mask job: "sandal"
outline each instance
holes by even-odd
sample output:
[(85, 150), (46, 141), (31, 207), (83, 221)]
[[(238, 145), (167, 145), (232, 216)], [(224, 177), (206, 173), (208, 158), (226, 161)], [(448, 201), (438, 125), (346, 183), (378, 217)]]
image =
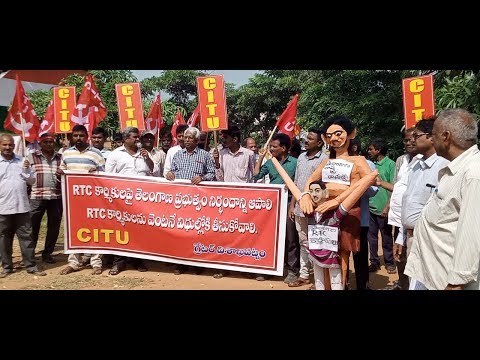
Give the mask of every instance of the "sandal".
[(69, 266), (65, 267), (60, 273), (60, 275), (66, 275), (76, 271), (73, 267)]
[(94, 267), (92, 273), (92, 275), (101, 275), (102, 272), (102, 268), (100, 267)]
[(301, 286), (310, 284), (310, 283), (309, 279), (305, 279), (300, 277), (294, 281), (288, 283), (288, 287), (299, 287)]
[(396, 272), (396, 267), (394, 266), (386, 266), (387, 272), (389, 274), (395, 274)]

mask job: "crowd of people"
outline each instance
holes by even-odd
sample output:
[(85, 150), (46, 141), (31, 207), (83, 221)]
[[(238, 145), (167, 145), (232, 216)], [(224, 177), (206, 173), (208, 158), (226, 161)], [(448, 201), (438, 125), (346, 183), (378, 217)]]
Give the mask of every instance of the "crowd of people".
[[(357, 290), (370, 290), (370, 275), (376, 273), (383, 265), (389, 274), (398, 274), (398, 280), (386, 290), (404, 290), (479, 289), (478, 274), (480, 262), (480, 235), (475, 220), (475, 207), (480, 196), (480, 155), (478, 147), (478, 124), (474, 115), (462, 109), (441, 110), (436, 117), (421, 120), (412, 128), (401, 131), (406, 152), (394, 161), (389, 156), (387, 140), (378, 138), (369, 143), (364, 154), (354, 123), (346, 117), (336, 116), (324, 121), (322, 127), (309, 128), (303, 144), (285, 134), (274, 134), (267, 145), (259, 148), (255, 138), (242, 139), (241, 129), (233, 125), (220, 132), (220, 144), (212, 144), (207, 133), (186, 125), (177, 126), (175, 140), (168, 128), (161, 132), (157, 148), (155, 134), (129, 126), (111, 139), (112, 149), (106, 149), (107, 132), (101, 127), (94, 128), (90, 139), (84, 125), (75, 125), (67, 141), (56, 151), (56, 135), (45, 133), (40, 136), (37, 149), (31, 149), (23, 159), (14, 152), (15, 145), (13, 135), (0, 134), (0, 252), (2, 267), (0, 279), (13, 273), (12, 248), (15, 234), (19, 241), (23, 265), (28, 273), (45, 276), (35, 257), (42, 219), (47, 215), (47, 229), (44, 248), (41, 252), (41, 261), (50, 264), (57, 262), (52, 255), (59, 235), (63, 211), (60, 185), (63, 171), (92, 172), (101, 171), (118, 174), (163, 177), (171, 182), (177, 179), (189, 180), (195, 185), (208, 181), (239, 183), (267, 182), (273, 184), (287, 184), (289, 191), (285, 230), (285, 282), (290, 287), (303, 287), (314, 290), (342, 290), (351, 288), (348, 277), (350, 258), (353, 254)], [(110, 276), (118, 275), (130, 265), (141, 272), (149, 271), (142, 259), (113, 255), (87, 254), (69, 254), (67, 264), (59, 273), (64, 276), (91, 266), (92, 275), (100, 275), (108, 266)], [(189, 267), (177, 264), (174, 270), (176, 276), (189, 271)], [(213, 278), (228, 278), (228, 271), (216, 269)], [(330, 233), (329, 246), (322, 243), (318, 233)], [(252, 274), (257, 281), (264, 281), (268, 276)], [(199, 275), (203, 269), (195, 266), (192, 271)], [(377, 253), (381, 241), (383, 260)]]

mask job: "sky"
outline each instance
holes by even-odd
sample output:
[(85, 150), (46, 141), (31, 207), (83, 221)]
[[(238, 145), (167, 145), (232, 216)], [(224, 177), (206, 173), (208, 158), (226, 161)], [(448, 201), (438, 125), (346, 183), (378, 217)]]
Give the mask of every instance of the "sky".
[[(248, 83), (249, 78), (255, 74), (261, 72), (260, 70), (206, 70), (210, 73), (214, 75), (224, 75), (225, 82), (233, 83), (237, 87)], [(132, 71), (139, 81), (143, 80), (145, 78), (153, 76), (159, 76), (163, 70), (132, 70)]]

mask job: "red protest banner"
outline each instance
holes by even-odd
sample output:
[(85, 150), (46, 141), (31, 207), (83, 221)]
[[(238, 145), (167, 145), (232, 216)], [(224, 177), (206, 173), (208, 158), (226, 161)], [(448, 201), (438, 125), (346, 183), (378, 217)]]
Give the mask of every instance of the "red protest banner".
[(415, 126), (417, 122), (423, 118), (423, 120), (435, 114), (433, 83), (433, 75), (408, 78), (402, 80), (403, 101), (404, 107), (405, 128), (407, 129)]
[(75, 109), (76, 105), (76, 92), (74, 86), (70, 86), (68, 87), (54, 87), (53, 92), (53, 105), (55, 125), (55, 133), (58, 134), (64, 133), (68, 133), (72, 132), (71, 121), (70, 123), (71, 115)]
[(213, 76), (197, 77), (197, 89), (200, 114), (200, 127), (202, 131), (228, 130), (228, 124), (226, 108), (226, 102), (224, 80), (223, 75), (211, 75)]
[(172, 182), (152, 177), (129, 177), (106, 173), (94, 174), (67, 173), (62, 179), (62, 191), (65, 213), (65, 253), (107, 253), (205, 267), (265, 274), (283, 275), (283, 267), (287, 196), (284, 185), (260, 184), (244, 184), (234, 185), (217, 182), (206, 182), (200, 186), (195, 186), (184, 180)]
[(141, 101), (140, 83), (127, 83), (125, 84), (117, 84), (115, 85), (120, 125), (120, 129), (123, 130), (127, 127), (136, 127), (140, 131), (145, 129), (142, 100)]

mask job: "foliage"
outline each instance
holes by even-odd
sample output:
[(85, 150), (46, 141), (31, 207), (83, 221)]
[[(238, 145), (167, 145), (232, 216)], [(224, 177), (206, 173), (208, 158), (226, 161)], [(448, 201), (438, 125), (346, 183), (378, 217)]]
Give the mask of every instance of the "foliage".
[[(403, 152), (400, 131), (403, 125), (403, 108), (402, 79), (415, 76), (434, 74), (436, 109), (461, 107), (480, 115), (480, 70), (274, 70), (265, 70), (251, 77), (248, 83), (236, 89), (232, 84), (226, 83), (226, 98), (228, 119), (230, 123), (238, 125), (242, 131), (242, 137), (254, 136), (260, 144), (267, 139), (279, 116), (296, 93), (300, 93), (297, 115), (297, 122), (305, 130), (311, 127), (321, 127), (325, 120), (334, 115), (344, 115), (351, 119), (357, 126), (364, 150), (374, 138), (381, 137), (387, 141), (391, 149), (389, 156), (394, 158)], [(194, 70), (165, 70), (161, 75), (144, 79), (141, 84), (144, 112), (146, 116), (156, 93), (160, 92), (162, 96), (162, 114), (167, 125), (172, 124), (178, 108), (186, 120), (198, 103), (196, 80), (198, 76), (208, 75), (208, 71)], [(118, 114), (114, 84), (137, 81), (130, 70), (92, 70), (101, 97), (107, 106), (108, 114), (103, 125), (112, 131), (118, 129)], [(41, 118), (52, 95), (50, 91), (29, 92), (37, 113)], [(76, 85), (78, 95), (84, 83), (84, 77), (73, 75), (66, 79), (66, 85)]]
[(453, 73), (450, 71), (446, 71), (441, 74), (443, 78), (443, 85), (435, 90), (435, 96), (438, 109), (455, 108), (463, 108), (474, 113), (478, 116), (480, 115), (480, 104), (479, 100), (480, 96), (480, 80), (478, 76), (480, 74), (476, 74), (471, 70), (466, 70)]

